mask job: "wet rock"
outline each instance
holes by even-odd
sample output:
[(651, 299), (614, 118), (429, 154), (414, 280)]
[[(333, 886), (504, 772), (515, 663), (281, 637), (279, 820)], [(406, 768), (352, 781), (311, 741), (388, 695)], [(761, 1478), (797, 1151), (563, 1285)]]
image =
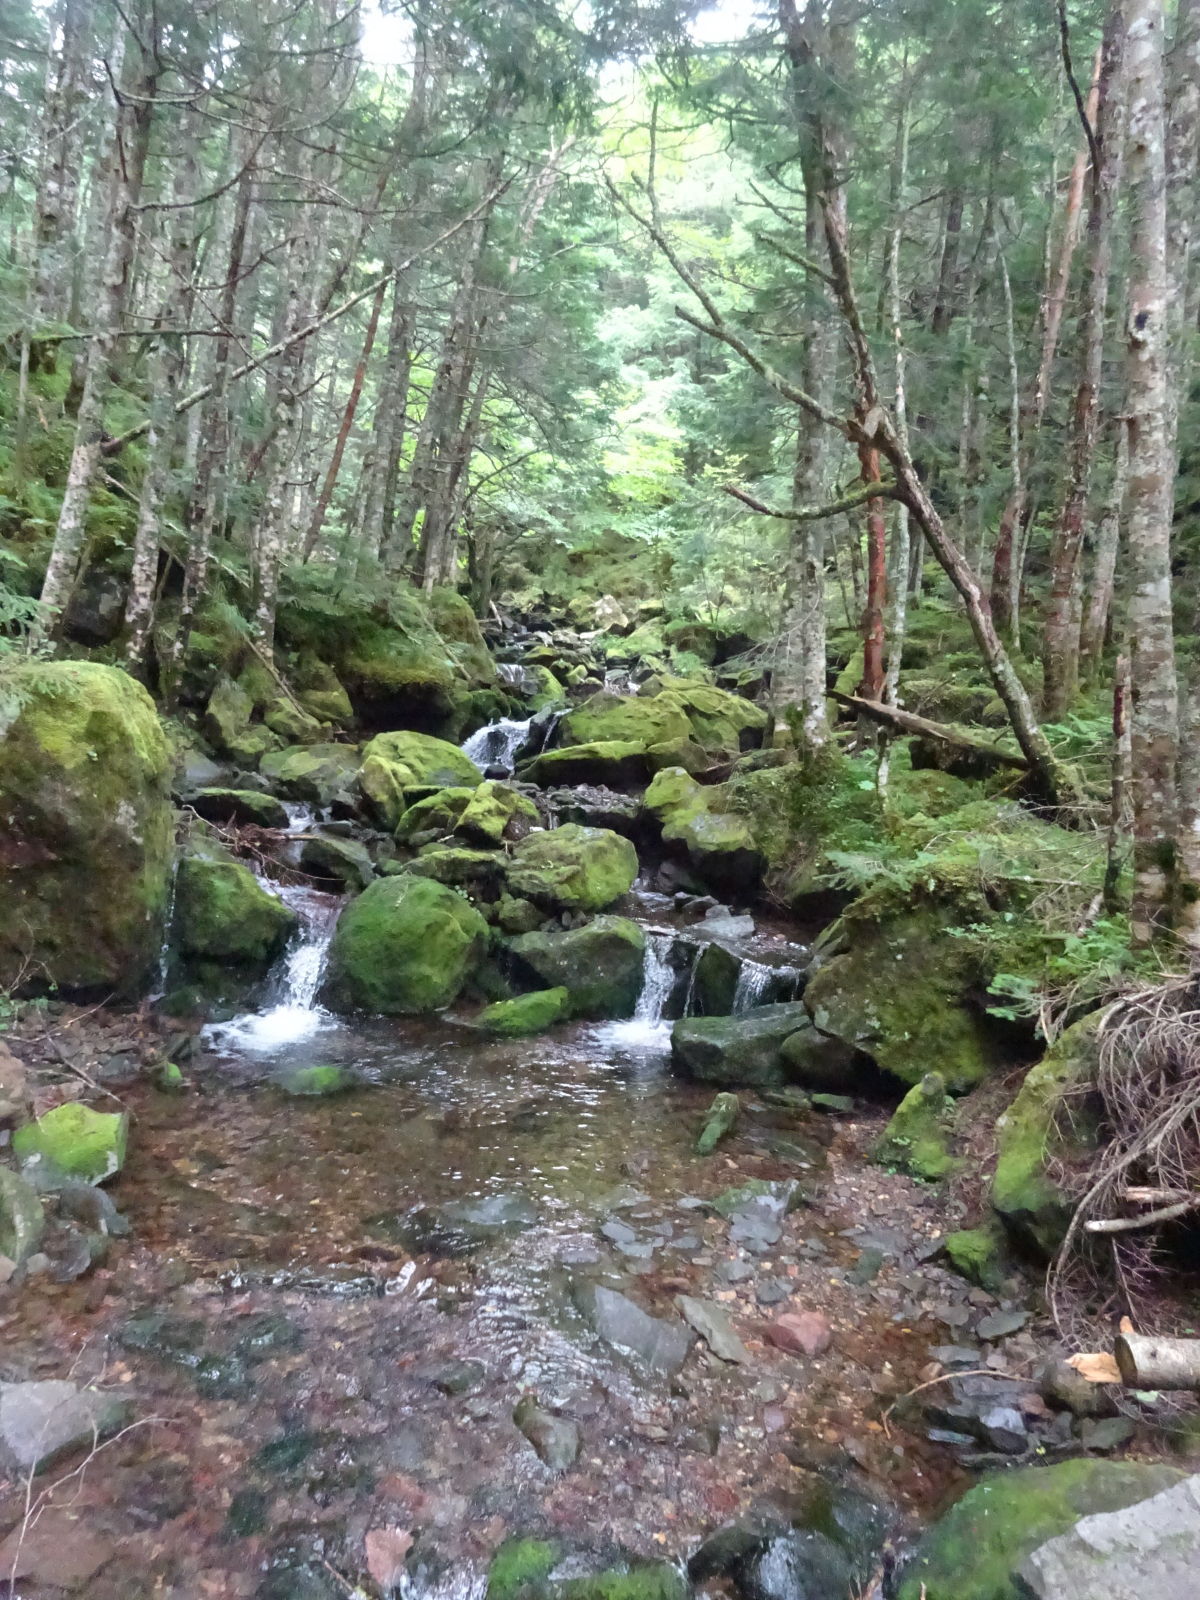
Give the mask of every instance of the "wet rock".
[(94, 1184), (103, 1182), (120, 1171), (125, 1160), (129, 1118), (127, 1113), (100, 1112), (76, 1102), (67, 1102), (48, 1111), (42, 1117), (15, 1130), (12, 1142), (14, 1154), (22, 1164), (43, 1161), (58, 1172)]
[(61, 1379), (31, 1382), (0, 1384), (0, 1457), (10, 1469), (23, 1473), (42, 1471), (63, 1454), (106, 1437), (122, 1426), (129, 1417), (129, 1405), (115, 1397)]
[(0, 1570), (6, 1579), (24, 1579), (36, 1584), (40, 1591), (43, 1585), (56, 1594), (77, 1592), (99, 1573), (115, 1553), (115, 1546), (103, 1533), (89, 1526), (85, 1518), (72, 1514), (68, 1507), (41, 1507), (29, 1524), (19, 1523), (0, 1545)]
[(27, 1181), (7, 1167), (0, 1166), (0, 1255), (19, 1268), (39, 1248), (45, 1229), (44, 1207), (36, 1191)]
[(517, 1038), (536, 1035), (564, 1020), (570, 1015), (570, 996), (566, 987), (559, 987), (541, 990), (490, 1005), (476, 1019), (478, 1025), (485, 1031), (498, 1037)]
[(926, 1532), (908, 1564), (898, 1589), (898, 1600), (1016, 1600), (1018, 1573), (1028, 1556), (1051, 1539), (1070, 1530), (1080, 1517), (1130, 1507), (1179, 1482), (1182, 1475), (1170, 1468), (1078, 1458), (1051, 1466), (1018, 1468), (983, 1478)]
[(800, 1311), (781, 1315), (764, 1330), (764, 1337), (774, 1346), (788, 1353), (814, 1358), (828, 1349), (832, 1339), (832, 1331), (828, 1321), (821, 1313), (813, 1311)]
[(557, 1416), (541, 1407), (532, 1396), (525, 1396), (513, 1411), (513, 1421), (532, 1446), (542, 1461), (554, 1471), (563, 1471), (577, 1460), (580, 1447), (580, 1437), (577, 1425), (569, 1419)]
[(1018, 1569), (1023, 1590), (1036, 1600), (1144, 1600), (1193, 1600), (1197, 1592), (1197, 1546), (1200, 1535), (1200, 1476), (1194, 1476), (1130, 1507), (1084, 1517), (1070, 1530), (1047, 1541), (1029, 1555)]
[(255, 791), (218, 787), (194, 789), (186, 794), (186, 805), (204, 820), (240, 827), (249, 825), (267, 829), (285, 829), (288, 825), (287, 811), (279, 800), (272, 796)]
[(437, 1010), (453, 1001), (483, 955), (488, 928), (479, 913), (459, 894), (426, 878), (402, 876), (378, 880), (348, 905), (339, 920), (329, 951), (327, 993), (336, 1006), (391, 1015)]
[(338, 884), (349, 890), (364, 890), (375, 878), (375, 869), (370, 855), (365, 846), (354, 839), (344, 839), (325, 834), (305, 840), (300, 856), (300, 867), (315, 878)]
[(570, 995), (572, 1012), (579, 1017), (618, 1018), (632, 1015), (642, 984), (645, 934), (639, 925), (625, 918), (599, 915), (580, 928), (565, 931), (531, 933), (512, 940), (509, 949), (510, 960), (519, 978), (546, 987), (565, 987)]
[(1030, 1440), (1021, 1411), (1010, 1405), (994, 1405), (981, 1412), (978, 1421), (977, 1438), (989, 1449), (1008, 1455), (1020, 1455), (1030, 1446)]
[(983, 1358), (979, 1348), (955, 1345), (942, 1345), (931, 1348), (930, 1358), (949, 1371), (974, 1369), (981, 1365)]
[(779, 1049), (788, 1080), (805, 1089), (833, 1093), (861, 1093), (865, 1085), (873, 1085), (877, 1077), (868, 1058), (852, 1046), (831, 1035), (824, 1033), (808, 1022), (787, 1037)]
[(717, 1456), (721, 1441), (721, 1425), (714, 1419), (709, 1419), (696, 1427), (683, 1432), (676, 1438), (676, 1448), (684, 1452), (710, 1457)]
[(682, 1323), (652, 1317), (625, 1295), (601, 1286), (576, 1285), (576, 1300), (601, 1338), (615, 1348), (631, 1356), (653, 1373), (669, 1377), (683, 1366), (691, 1346), (691, 1335)]
[(688, 1295), (681, 1295), (676, 1298), (676, 1303), (686, 1321), (707, 1344), (709, 1348), (720, 1360), (733, 1364), (748, 1364), (750, 1360), (749, 1352), (733, 1328), (727, 1315), (717, 1306)]
[(451, 1258), (469, 1255), (491, 1242), (532, 1225), (537, 1221), (537, 1213), (532, 1204), (521, 1196), (495, 1195), (474, 1201), (452, 1202), (444, 1205), (419, 1207), (400, 1217), (389, 1215), (368, 1220), (368, 1227), (395, 1238), (416, 1254), (427, 1254)]
[(568, 746), (547, 751), (519, 767), (519, 775), (546, 788), (581, 785), (596, 786), (623, 792), (644, 790), (650, 778), (650, 767), (645, 745), (638, 741), (605, 740)]
[(226, 1515), (226, 1531), (229, 1537), (236, 1539), (251, 1537), (264, 1531), (268, 1523), (271, 1499), (263, 1490), (253, 1487), (247, 1487), (235, 1492)]
[(769, 1307), (779, 1304), (791, 1296), (792, 1286), (788, 1279), (775, 1277), (765, 1279), (754, 1287), (756, 1300), (760, 1306)]
[(360, 764), (357, 746), (337, 744), (317, 744), (306, 746), (294, 746), (269, 753), (259, 761), (259, 770), (277, 793), (285, 798), (323, 808), (328, 807), (336, 795), (352, 788)]
[(694, 1080), (732, 1087), (772, 1087), (786, 1081), (780, 1053), (783, 1042), (805, 1022), (806, 1014), (802, 1003), (761, 1006), (738, 1016), (683, 1018), (672, 1029), (672, 1064), (679, 1073)]
[(1002, 1310), (985, 1315), (975, 1326), (975, 1334), (982, 1340), (991, 1342), (1008, 1337), (1020, 1331), (1030, 1320), (1030, 1312), (1023, 1310)]
[(127, 1237), (131, 1230), (129, 1220), (118, 1210), (111, 1197), (102, 1188), (58, 1175), (53, 1187), (59, 1216), (74, 1221), (95, 1232), (113, 1237)]
[(184, 856), (177, 869), (174, 914), (174, 938), (180, 954), (233, 966), (265, 967), (280, 951), (299, 922), (296, 914), (280, 898), (264, 889), (245, 865), (220, 852)]
[(552, 790), (546, 798), (562, 821), (606, 829), (631, 837), (637, 833), (642, 810), (641, 802), (638, 797), (595, 785)]
[(739, 1117), (740, 1104), (735, 1094), (724, 1092), (717, 1095), (705, 1116), (705, 1120), (696, 1145), (696, 1154), (703, 1156), (711, 1155), (719, 1142), (735, 1128)]
[(481, 1385), (486, 1376), (486, 1370), (480, 1362), (467, 1359), (453, 1359), (443, 1364), (430, 1374), (430, 1380), (437, 1389), (450, 1396), (460, 1396)]
[[(1119, 1417), (1081, 1419), (1079, 1429), (1079, 1440), (1084, 1449), (1100, 1453), (1105, 1453), (1116, 1449), (1129, 1442), (1136, 1430), (1131, 1418)], [(1200, 1538), (1200, 1525), (1196, 1532)]]
[(0, 1041), (0, 1123), (24, 1119), (31, 1102), (27, 1074), (23, 1065), (4, 1043)]

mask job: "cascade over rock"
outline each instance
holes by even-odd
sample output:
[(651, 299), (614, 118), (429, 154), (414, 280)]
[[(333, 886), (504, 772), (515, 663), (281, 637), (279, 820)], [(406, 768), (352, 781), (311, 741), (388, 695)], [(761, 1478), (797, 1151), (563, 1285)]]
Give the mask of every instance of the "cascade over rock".
[(206, 849), (204, 853), (183, 856), (177, 870), (173, 928), (175, 942), (182, 956), (215, 961), (224, 965), (264, 967), (278, 954), (297, 925), (297, 914), (262, 886), (247, 867), (218, 849)]
[(169, 750), (151, 700), (142, 687), (122, 671), (92, 662), (28, 662), (4, 671), (0, 695), (0, 986), (53, 984), (61, 989), (135, 993), (158, 961), (167, 909), (173, 845)]
[(406, 875), (377, 880), (343, 910), (329, 951), (326, 990), (330, 1002), (342, 1010), (362, 1010), (386, 1014), (418, 1013), (440, 1009), (454, 1000), (484, 954), (488, 925), (463, 896), (430, 879)]

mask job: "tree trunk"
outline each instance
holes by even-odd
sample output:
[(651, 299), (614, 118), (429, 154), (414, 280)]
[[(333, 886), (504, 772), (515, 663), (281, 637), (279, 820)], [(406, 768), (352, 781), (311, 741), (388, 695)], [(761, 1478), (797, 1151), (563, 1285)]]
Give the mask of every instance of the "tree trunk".
[[(885, 680), (884, 657), (884, 610), (887, 599), (887, 558), (886, 525), (883, 499), (875, 498), (867, 502), (867, 569), (866, 602), (863, 616), (864, 672), (856, 693), (864, 699), (877, 700), (882, 698)], [(881, 481), (878, 451), (865, 443), (858, 448), (864, 485)]]
[(125, 310), (136, 235), (137, 212), (151, 128), (159, 68), (134, 33), (129, 46), (129, 61), (116, 75), (124, 89), (115, 124), (107, 207), (108, 243), (97, 310), (97, 332), (88, 342), (83, 388), (76, 419), (76, 432), (55, 534), (41, 594), (39, 617), (30, 631), (30, 646), (36, 648), (59, 628), (74, 585), (85, 539), (88, 499), (100, 457), (104, 407), (112, 379), (111, 369)]
[(1168, 400), (1169, 340), (1166, 253), (1166, 183), (1163, 74), (1163, 0), (1128, 0), (1129, 185), (1131, 204), (1127, 370), (1127, 408), (1129, 435), (1128, 542), (1132, 588), (1130, 614), (1132, 721), (1131, 731), (1135, 882), (1132, 916), (1134, 939), (1146, 942), (1172, 922), (1177, 874), (1177, 818), (1178, 700), (1172, 616), (1170, 543), (1174, 466), (1169, 437)]
[(1123, 418), (1116, 418), (1115, 457), (1112, 482), (1096, 531), (1094, 559), (1089, 600), (1081, 626), (1080, 643), (1081, 672), (1087, 681), (1093, 681), (1098, 676), (1109, 625), (1115, 583), (1128, 470), (1128, 431)]
[(74, 241), (80, 177), (82, 113), (87, 94), (95, 0), (60, 0), (53, 23), (61, 32), (61, 42), (51, 61), (47, 77), (41, 163), (34, 205), (33, 237), (34, 271), (32, 316), (35, 327), (64, 320), (69, 310), (72, 281), (72, 246)]
[(964, 195), (961, 188), (954, 187), (949, 190), (946, 207), (937, 289), (931, 319), (931, 330), (935, 335), (944, 336), (949, 329), (955, 313), (954, 301), (957, 287), (957, 269), (964, 205)]
[[(907, 187), (911, 94), (906, 56), (905, 79), (897, 122), (890, 195), (893, 223), (888, 244), (886, 283), (887, 313), (894, 353), (893, 419), (901, 447), (908, 451), (906, 361), (901, 315), (902, 309), (899, 269), (905, 194)], [(899, 705), (898, 685), (906, 626), (910, 560), (909, 509), (901, 502), (895, 503), (892, 559), (889, 577), (891, 606), (888, 622), (888, 658), (883, 700), (892, 706)]]
[(380, 283), (372, 303), (362, 348), (355, 370), (329, 467), (315, 506), (303, 546), (303, 557), (307, 562), (317, 545), (336, 484), (346, 446), (361, 397), (367, 366), (375, 339), (387, 284)]
[(1103, 41), (1094, 122), (1099, 161), (1092, 171), (1086, 235), (1087, 247), (1086, 281), (1078, 328), (1079, 375), (1069, 429), (1067, 484), (1050, 554), (1051, 578), (1043, 632), (1043, 715), (1054, 722), (1064, 717), (1077, 692), (1079, 672), (1080, 602), (1080, 563), (1099, 422), (1099, 410), (1112, 253), (1112, 232), (1123, 157), (1125, 107), (1121, 78), (1124, 49), (1124, 14), (1118, 5), (1110, 14)]

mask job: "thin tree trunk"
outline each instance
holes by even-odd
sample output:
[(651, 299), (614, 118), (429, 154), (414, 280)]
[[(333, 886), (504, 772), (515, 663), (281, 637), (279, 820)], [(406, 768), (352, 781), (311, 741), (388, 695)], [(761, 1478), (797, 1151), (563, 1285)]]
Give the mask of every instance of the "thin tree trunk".
[[(894, 372), (893, 414), (898, 439), (904, 449), (908, 450), (906, 367), (900, 282), (900, 248), (903, 228), (904, 200), (907, 184), (911, 97), (911, 86), (907, 79), (908, 61), (904, 59), (906, 77), (898, 114), (890, 196), (894, 221), (888, 243), (886, 282), (887, 312), (893, 346)], [(910, 532), (908, 507), (897, 501), (894, 513), (890, 586), (891, 606), (888, 622), (888, 658), (883, 700), (892, 706), (899, 705), (899, 680), (906, 627), (910, 558)]]
[(1128, 470), (1128, 431), (1123, 417), (1116, 420), (1115, 458), (1112, 483), (1097, 528), (1089, 602), (1081, 625), (1080, 648), (1081, 674), (1090, 683), (1098, 676), (1109, 625), (1115, 583)]
[(1131, 205), (1127, 371), (1127, 405), (1129, 436), (1128, 539), (1132, 588), (1129, 619), (1133, 716), (1131, 732), (1135, 883), (1131, 920), (1136, 941), (1146, 942), (1172, 922), (1177, 874), (1177, 774), (1179, 721), (1171, 597), (1170, 537), (1174, 464), (1169, 445), (1168, 396), (1169, 342), (1166, 252), (1166, 193), (1162, 0), (1128, 0), (1129, 141), (1127, 154)]
[(307, 561), (311, 556), (320, 538), (325, 517), (332, 499), (346, 446), (361, 397), (367, 367), (375, 339), (387, 285), (381, 282), (373, 300), (361, 352), (355, 370), (329, 467), (312, 515), (303, 548), (303, 558)]
[(1123, 870), (1128, 838), (1128, 808), (1131, 760), (1129, 699), (1129, 658), (1122, 653), (1115, 662), (1112, 710), (1112, 743), (1110, 809), (1106, 851), (1106, 867), (1102, 894), (1104, 907), (1111, 914), (1123, 909), (1119, 886)]
[[(882, 699), (885, 679), (884, 656), (884, 611), (887, 601), (887, 542), (883, 500), (877, 498), (867, 501), (867, 568), (866, 601), (863, 618), (864, 664), (863, 676), (856, 691), (861, 698), (875, 700)], [(864, 485), (881, 482), (878, 451), (865, 444), (858, 447)]]
[(1043, 622), (1043, 715), (1051, 721), (1062, 720), (1078, 689), (1080, 620), (1080, 562), (1099, 425), (1099, 403), (1112, 258), (1112, 232), (1123, 157), (1124, 107), (1121, 78), (1124, 49), (1124, 15), (1119, 5), (1110, 14), (1103, 43), (1094, 127), (1100, 165), (1093, 168), (1087, 224), (1086, 282), (1078, 332), (1079, 374), (1069, 430), (1067, 484), (1051, 549), (1050, 591)]
[(88, 499), (102, 450), (104, 406), (112, 380), (111, 369), (125, 310), (136, 232), (137, 211), (149, 140), (159, 68), (135, 37), (132, 46), (133, 60), (128, 73), (115, 73), (126, 91), (117, 114), (109, 184), (108, 213), (109, 239), (98, 306), (98, 324), (95, 337), (88, 341), (85, 378), (76, 421), (76, 433), (52, 549), (41, 592), (39, 617), (30, 631), (30, 646), (36, 648), (59, 628), (74, 585), (85, 538)]

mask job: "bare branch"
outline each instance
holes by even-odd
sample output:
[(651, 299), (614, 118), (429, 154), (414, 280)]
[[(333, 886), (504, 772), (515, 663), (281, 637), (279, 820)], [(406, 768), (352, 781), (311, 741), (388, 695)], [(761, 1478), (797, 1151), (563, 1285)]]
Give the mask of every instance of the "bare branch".
[(873, 482), (868, 485), (859, 485), (835, 501), (818, 506), (789, 509), (773, 507), (759, 500), (745, 490), (732, 483), (723, 485), (723, 491), (758, 513), (789, 522), (807, 522), (819, 520), (852, 511), (872, 498), (898, 498), (895, 484), (891, 482)]

